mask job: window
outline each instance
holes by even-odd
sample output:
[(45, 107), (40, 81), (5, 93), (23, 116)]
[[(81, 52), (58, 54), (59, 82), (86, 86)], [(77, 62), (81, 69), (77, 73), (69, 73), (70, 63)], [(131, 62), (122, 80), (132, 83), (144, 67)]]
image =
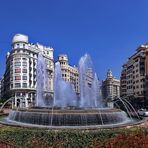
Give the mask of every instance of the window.
[(23, 69), (22, 71), (23, 73), (27, 73), (27, 69)]
[(22, 97), (25, 97), (26, 95), (27, 94), (23, 92), (22, 95)]
[(20, 97), (20, 93), (16, 93), (16, 96), (19, 97)]
[(27, 83), (23, 83), (23, 88), (27, 88)]
[(25, 58), (23, 58), (23, 61), (27, 61), (27, 59)]
[(15, 83), (15, 88), (17, 88), (21, 87), (21, 84), (19, 83)]
[(22, 60), (20, 59), (22, 58), (16, 58), (13, 60), (18, 61)]
[(23, 76), (23, 80), (27, 80), (27, 76)]
[(17, 68), (16, 70), (15, 68), (15, 73), (21, 73), (21, 68)]
[(25, 44), (23, 44), (23, 48), (25, 48)]
[(18, 42), (17, 45), (18, 49), (20, 45)]
[(15, 80), (21, 80), (21, 76), (15, 76)]
[(141, 82), (144, 82), (144, 79), (141, 79)]
[(21, 62), (15, 62), (15, 66), (21, 66)]
[(27, 66), (27, 62), (23, 62), (23, 66)]

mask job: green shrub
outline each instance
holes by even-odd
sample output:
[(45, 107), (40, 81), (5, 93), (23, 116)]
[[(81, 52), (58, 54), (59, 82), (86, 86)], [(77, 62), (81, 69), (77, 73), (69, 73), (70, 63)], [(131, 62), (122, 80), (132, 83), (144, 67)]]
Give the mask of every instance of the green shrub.
[[(40, 148), (50, 148), (48, 147), (55, 148), (77, 148), (75, 147), (82, 148), (94, 148), (94, 147), (98, 148), (102, 147), (102, 148), (111, 143), (113, 143), (113, 141), (118, 142), (118, 138), (120, 137), (120, 142), (124, 144), (124, 139), (127, 135), (131, 135), (130, 137), (132, 140), (132, 136), (135, 137), (132, 135), (138, 135), (145, 138), (146, 140), (146, 134), (148, 134), (148, 129), (141, 129), (135, 128), (134, 130), (132, 129), (112, 129), (106, 130), (108, 129), (102, 130), (94, 130), (90, 131), (86, 130), (68, 130), (70, 129), (64, 130), (52, 130), (38, 129), (22, 128), (6, 127), (2, 127), (4, 128), (0, 128), (0, 141), (4, 141), (13, 144), (18, 147), (21, 148), (35, 148), (33, 147)], [(123, 142), (121, 135), (125, 135), (123, 137)], [(127, 143), (128, 139), (127, 137), (126, 141)]]

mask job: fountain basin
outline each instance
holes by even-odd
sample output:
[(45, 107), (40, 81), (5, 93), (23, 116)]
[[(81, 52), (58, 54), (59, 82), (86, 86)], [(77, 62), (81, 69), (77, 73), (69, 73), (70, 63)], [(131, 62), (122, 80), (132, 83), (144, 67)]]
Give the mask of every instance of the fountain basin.
[(88, 127), (107, 126), (120, 125), (132, 122), (127, 116), (127, 115), (124, 111), (117, 109), (104, 109), (78, 108), (69, 108), (57, 108), (52, 110), (51, 108), (33, 108), (29, 109), (24, 109), (12, 110), (9, 115), (3, 122), (12, 123), (18, 125), (25, 125), (41, 127), (62, 127), (70, 127), (75, 128), (79, 127), (79, 128), (83, 127), (84, 128)]

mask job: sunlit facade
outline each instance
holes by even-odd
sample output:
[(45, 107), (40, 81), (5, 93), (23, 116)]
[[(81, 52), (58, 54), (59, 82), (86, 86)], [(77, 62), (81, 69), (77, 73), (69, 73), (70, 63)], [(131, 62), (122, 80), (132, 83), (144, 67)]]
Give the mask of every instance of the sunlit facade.
[(14, 104), (16, 107), (18, 103), (19, 104), (23, 107), (29, 107), (30, 104), (33, 103), (36, 95), (36, 83), (37, 69), (36, 71), (37, 65), (37, 57), (39, 52), (42, 54), (45, 59), (45, 61), (47, 65), (48, 78), (47, 82), (49, 83), (50, 88), (48, 93), (53, 96), (53, 74), (54, 70), (53, 55), (53, 48), (47, 47), (44, 46), (38, 43), (36, 44), (30, 44), (28, 41), (28, 36), (20, 34), (17, 34), (13, 37), (12, 42), (12, 47), (11, 51), (7, 53), (6, 62), (6, 70), (4, 76), (4, 96), (7, 98), (14, 97), (15, 99)]
[(129, 99), (130, 102), (138, 108), (144, 107), (148, 106), (148, 68), (148, 43), (147, 43), (138, 47), (133, 55), (128, 58), (128, 60), (123, 66), (121, 74), (121, 97), (125, 97)]
[(68, 56), (64, 54), (62, 54), (58, 56), (58, 60), (60, 63), (61, 67), (62, 77), (65, 81), (70, 82), (73, 88), (77, 95), (79, 95), (80, 91), (79, 86), (79, 75), (78, 68), (75, 66), (73, 66), (69, 65), (68, 60)]
[(112, 72), (113, 71), (109, 70), (107, 72), (107, 77), (105, 81), (103, 81), (102, 86), (102, 91), (103, 99), (107, 101), (110, 101), (116, 98), (120, 97), (120, 80), (119, 80), (114, 77), (113, 78)]

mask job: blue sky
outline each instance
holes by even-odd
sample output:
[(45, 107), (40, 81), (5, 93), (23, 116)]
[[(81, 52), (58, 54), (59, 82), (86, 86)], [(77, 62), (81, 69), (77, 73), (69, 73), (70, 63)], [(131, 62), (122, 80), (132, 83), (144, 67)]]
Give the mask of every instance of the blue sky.
[(33, 43), (38, 42), (47, 46), (50, 46), (54, 48), (54, 56), (56, 60), (57, 54), (65, 53), (69, 56), (70, 64), (77, 64), (80, 57), (87, 52), (91, 55), (97, 72), (100, 79), (104, 79), (106, 76), (106, 71), (110, 68), (115, 76), (119, 79), (122, 65), (127, 59), (130, 55), (134, 53), (136, 48), (140, 45), (148, 41), (148, 11), (147, 7), (148, 5), (148, 0), (12, 0), (1, 0), (0, 3), (0, 60), (1, 58), (0, 67), (0, 75), (4, 74), (5, 62), (5, 56), (7, 52), (11, 50), (11, 42), (12, 38), (16, 33), (20, 33), (25, 34), (29, 36), (29, 41)]

